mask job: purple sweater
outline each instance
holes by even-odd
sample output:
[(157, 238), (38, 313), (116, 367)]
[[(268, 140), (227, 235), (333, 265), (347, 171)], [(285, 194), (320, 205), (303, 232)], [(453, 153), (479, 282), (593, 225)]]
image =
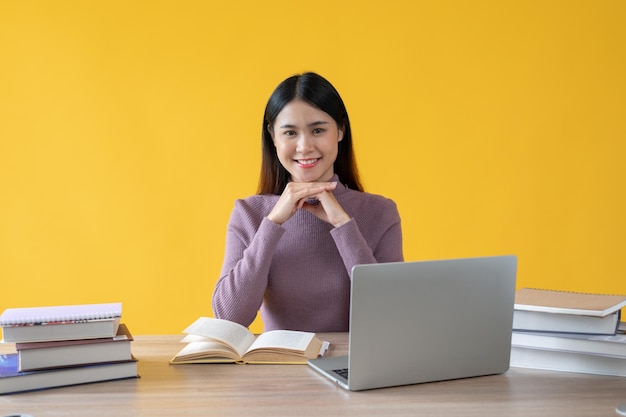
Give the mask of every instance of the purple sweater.
[(276, 225), (266, 218), (280, 196), (273, 195), (256, 195), (236, 201), (227, 230), (225, 256), (221, 276), (216, 285), (213, 297), (214, 317), (233, 321), (249, 327), (260, 309), (265, 330), (283, 329), (322, 332), (349, 331), (350, 270), (357, 264), (403, 261), (400, 217), (394, 202), (381, 196), (351, 190), (339, 182), (333, 194), (352, 219), (337, 229), (305, 210), (299, 210), (283, 225)]

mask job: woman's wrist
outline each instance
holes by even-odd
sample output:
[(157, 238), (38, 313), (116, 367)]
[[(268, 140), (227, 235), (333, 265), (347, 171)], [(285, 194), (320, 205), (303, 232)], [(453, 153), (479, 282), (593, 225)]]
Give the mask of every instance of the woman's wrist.
[(280, 226), (283, 224), (278, 221), (274, 219), (273, 219), (271, 215), (269, 215), (265, 217), (267, 218), (267, 219), (274, 224), (278, 226)]
[(347, 223), (351, 220), (351, 217), (347, 216), (345, 216), (332, 223), (335, 228), (337, 228)]

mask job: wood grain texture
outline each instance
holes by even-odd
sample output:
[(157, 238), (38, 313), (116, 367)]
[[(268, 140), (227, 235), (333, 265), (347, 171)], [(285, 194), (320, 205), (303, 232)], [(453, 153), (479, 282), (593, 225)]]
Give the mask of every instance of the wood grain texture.
[[(132, 346), (133, 353), (139, 360), (140, 379), (123, 380), (0, 396), (0, 416), (21, 412), (37, 417), (66, 416), (149, 416), (153, 417), (194, 416), (298, 416), (405, 416), (410, 415), (439, 416), (569, 416), (614, 416), (616, 405), (626, 402), (626, 378), (527, 370), (514, 368), (505, 374), (483, 377), (358, 392), (348, 392), (328, 381), (305, 365), (169, 365), (168, 360), (181, 348), (179, 335), (161, 336), (136, 336)], [(347, 353), (347, 334), (320, 334), (332, 343), (329, 355), (339, 355)], [(13, 351), (13, 344), (0, 345), (1, 354)]]

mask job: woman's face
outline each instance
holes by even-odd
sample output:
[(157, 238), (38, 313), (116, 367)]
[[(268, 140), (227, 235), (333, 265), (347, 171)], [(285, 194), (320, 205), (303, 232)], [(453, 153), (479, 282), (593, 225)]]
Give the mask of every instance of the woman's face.
[(280, 163), (291, 175), (291, 180), (295, 182), (317, 182), (330, 180), (334, 174), (333, 165), (337, 157), (338, 149), (338, 142), (343, 139), (343, 133), (339, 128), (333, 118), (326, 113), (301, 100), (296, 99), (287, 104), (277, 116), (273, 126), (269, 126)]

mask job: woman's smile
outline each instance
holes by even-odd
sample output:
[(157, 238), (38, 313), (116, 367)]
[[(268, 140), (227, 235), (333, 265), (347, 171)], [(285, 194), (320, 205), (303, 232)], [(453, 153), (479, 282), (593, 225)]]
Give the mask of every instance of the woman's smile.
[(310, 168), (316, 165), (317, 163), (321, 158), (317, 158), (313, 159), (297, 159), (296, 162), (303, 168)]

